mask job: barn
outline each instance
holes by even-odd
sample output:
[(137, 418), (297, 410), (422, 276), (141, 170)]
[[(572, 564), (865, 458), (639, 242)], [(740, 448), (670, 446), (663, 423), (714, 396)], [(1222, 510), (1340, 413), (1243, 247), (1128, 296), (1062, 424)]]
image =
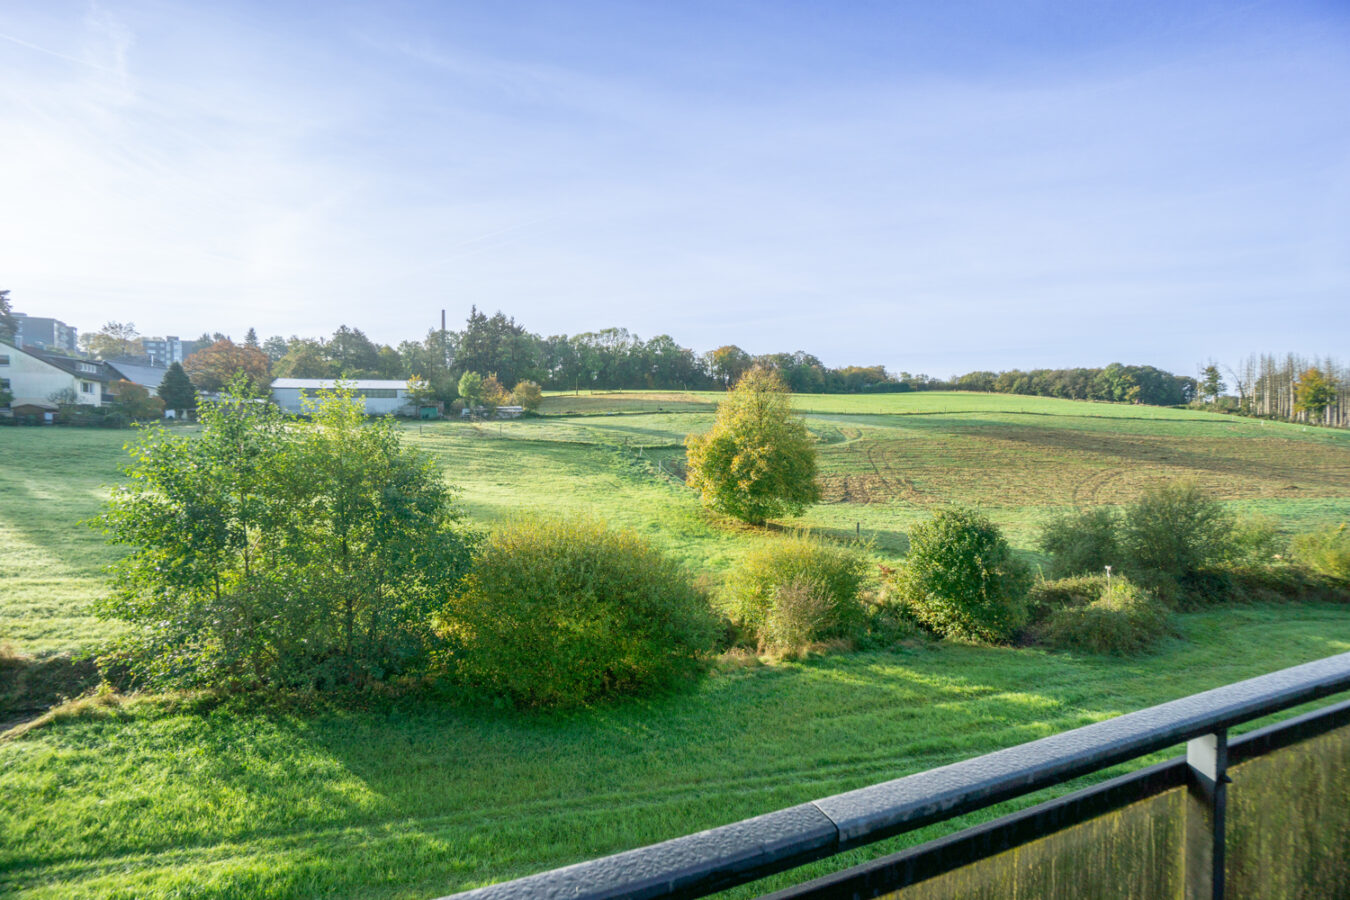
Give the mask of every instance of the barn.
[[(350, 387), (357, 396), (363, 399), (367, 415), (417, 415), (417, 407), (409, 397), (406, 383), (398, 380), (353, 379), (340, 381), (344, 385)], [(298, 414), (305, 412), (304, 399), (316, 399), (319, 391), (333, 388), (338, 381), (328, 379), (278, 378), (273, 381), (271, 388), (272, 399), (280, 408), (288, 412)]]

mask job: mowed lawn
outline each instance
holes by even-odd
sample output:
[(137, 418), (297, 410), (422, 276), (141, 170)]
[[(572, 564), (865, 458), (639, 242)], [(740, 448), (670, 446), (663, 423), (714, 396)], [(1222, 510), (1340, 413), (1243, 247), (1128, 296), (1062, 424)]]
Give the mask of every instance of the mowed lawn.
[(10, 643), (23, 652), (45, 654), (95, 648), (105, 640), (112, 626), (91, 617), (87, 607), (103, 588), (105, 567), (117, 554), (96, 530), (81, 523), (99, 513), (109, 486), (122, 480), (121, 468), (128, 459), (124, 446), (135, 434), (124, 430), (109, 430), (0, 427), (0, 565), (0, 643)]
[[(108, 714), (65, 719), (0, 743), (0, 895), (27, 897), (429, 897), (675, 836), (967, 757), (1275, 669), (1350, 650), (1350, 606), (1239, 606), (1178, 616), (1180, 635), (1149, 656), (1123, 661), (1037, 650), (916, 643), (901, 652), (845, 655), (717, 673), (690, 693), (561, 715), (532, 715), (423, 703), (320, 710), (148, 699)], [(824, 502), (798, 521), (825, 534), (870, 539), (879, 562), (903, 555), (907, 527), (944, 502), (977, 504), (1007, 529), (1015, 545), (1034, 562), (1035, 524), (1056, 508), (1127, 501), (1150, 480), (1193, 476), (1238, 509), (1272, 515), (1287, 533), (1350, 518), (1350, 434), (1176, 410), (990, 395), (795, 396), (820, 444)], [(709, 518), (683, 483), (683, 435), (709, 427), (718, 394), (629, 393), (549, 396), (539, 420), (408, 424), (406, 436), (438, 459), (470, 520), (479, 525), (543, 511), (588, 514), (638, 531), (713, 582), (750, 547), (779, 537)], [(124, 462), (129, 432), (3, 428), (0, 439), (0, 641), (38, 655), (98, 647), (113, 627), (87, 614), (114, 552), (87, 526)]]
[[(1183, 634), (1153, 655), (1126, 662), (1024, 649), (929, 645), (898, 653), (843, 655), (714, 675), (692, 693), (560, 715), (473, 711), (433, 705), (311, 712), (248, 709), (241, 703), (209, 709), (150, 702), (123, 714), (60, 721), (0, 744), (0, 895), (27, 898), (340, 897), (427, 898), (657, 841), (987, 752), (1264, 672), (1350, 650), (1350, 610), (1339, 606), (1257, 606), (1181, 616)], [(834, 862), (835, 867), (901, 845), (894, 841)]]

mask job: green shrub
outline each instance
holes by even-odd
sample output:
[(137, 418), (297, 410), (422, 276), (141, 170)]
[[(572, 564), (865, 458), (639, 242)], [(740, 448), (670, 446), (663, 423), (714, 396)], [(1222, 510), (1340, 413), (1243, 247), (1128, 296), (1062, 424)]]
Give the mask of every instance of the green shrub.
[(728, 614), (767, 649), (792, 652), (809, 642), (856, 635), (865, 621), (859, 596), (868, 566), (865, 556), (855, 549), (823, 543), (802, 534), (765, 544), (750, 552), (728, 575), (725, 594)]
[(1243, 565), (1271, 565), (1284, 554), (1285, 543), (1279, 534), (1278, 521), (1266, 516), (1254, 515), (1237, 520), (1229, 537), (1229, 547), (1226, 556), (1229, 561)]
[(720, 627), (705, 598), (679, 566), (631, 532), (610, 530), (595, 522), (546, 518), (515, 521), (492, 534), (479, 551), (469, 575), (444, 609), (441, 631), (448, 644), (450, 673), (466, 685), (500, 695), (526, 706), (577, 706), (612, 695), (651, 692), (692, 677), (700, 671), (717, 638)]
[(1337, 579), (1350, 580), (1350, 530), (1345, 522), (1337, 526), (1331, 526), (1314, 532), (1297, 535), (1292, 542), (1292, 553), (1296, 560), (1318, 574)]
[(1120, 533), (1121, 544), (1132, 572), (1153, 571), (1181, 578), (1229, 557), (1233, 551), (1235, 521), (1220, 503), (1192, 482), (1183, 480), (1159, 484), (1149, 489), (1126, 509)]
[(1226, 570), (1235, 598), (1239, 600), (1261, 602), (1322, 602), (1343, 603), (1350, 602), (1350, 591), (1343, 580), (1313, 571), (1300, 565), (1257, 566), (1229, 566)]
[(1119, 566), (1122, 556), (1117, 536), (1121, 518), (1115, 508), (1103, 507), (1056, 516), (1042, 524), (1039, 545), (1040, 549), (1051, 557), (1050, 575), (1056, 579), (1080, 575), (1102, 573), (1107, 565)]
[(762, 642), (773, 649), (792, 655), (800, 654), (824, 632), (829, 630), (834, 611), (832, 602), (823, 584), (815, 578), (803, 577), (777, 589), (763, 629)]
[(1062, 609), (1084, 606), (1100, 598), (1107, 585), (1107, 578), (1103, 575), (1087, 575), (1053, 580), (1036, 582), (1029, 591), (1029, 613), (1031, 621), (1041, 621)]
[(1124, 578), (1114, 578), (1099, 598), (1085, 605), (1063, 607), (1049, 616), (1042, 630), (1042, 638), (1052, 646), (1101, 654), (1130, 655), (1144, 652), (1169, 632), (1168, 610), (1146, 591)]
[(195, 436), (158, 427), (144, 429), (131, 451), (127, 482), (114, 489), (96, 525), (128, 551), (111, 567), (111, 592), (94, 607), (98, 615), (127, 622), (100, 664), (126, 667), (136, 683), (167, 687), (262, 689), (358, 687), (423, 672), (436, 645), (431, 618), (468, 565), (475, 536), (461, 527), (453, 493), (433, 460), (408, 445), (391, 419), (368, 420), (362, 401), (347, 387), (322, 392), (309, 424), (287, 421), (273, 405), (251, 403), (247, 377), (240, 375), (219, 402), (201, 404), (201, 431)]
[(970, 510), (955, 507), (943, 510), (910, 531), (910, 551), (896, 578), (897, 594), (925, 626), (944, 636), (1005, 643), (1028, 620), (1027, 597), (1031, 582), (1029, 569), (1014, 557), (1000, 530), (987, 518)]
[(921, 634), (920, 624), (905, 604), (884, 597), (864, 603), (865, 626), (855, 643), (860, 650), (884, 650), (891, 649), (901, 642)]

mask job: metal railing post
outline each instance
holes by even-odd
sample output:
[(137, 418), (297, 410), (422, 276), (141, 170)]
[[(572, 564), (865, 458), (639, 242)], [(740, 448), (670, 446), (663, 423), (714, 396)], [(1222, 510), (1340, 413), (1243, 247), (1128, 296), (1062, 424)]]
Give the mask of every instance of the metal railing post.
[[(1006, 817), (988, 831), (982, 826), (791, 889), (784, 897), (874, 896), (992, 855), (1187, 784), (1181, 842), (1168, 856), (1168, 880), (1175, 879), (1179, 862), (1188, 898), (1224, 897), (1226, 788), (1230, 753), (1227, 728), (1350, 690), (1350, 653), (1344, 653), (1210, 690), (1005, 749), (654, 844), (469, 891), (464, 900), (547, 900), (559, 897), (599, 900), (699, 897), (958, 816), (1188, 742), (1187, 755), (1052, 802)], [(1294, 730), (1289, 721), (1236, 738), (1231, 758), (1242, 761), (1350, 723), (1349, 702), (1312, 714)]]
[(1187, 900), (1222, 900), (1225, 895), (1225, 837), (1226, 785), (1232, 780), (1227, 776), (1228, 752), (1227, 729), (1220, 729), (1193, 739), (1187, 743), (1187, 761), (1190, 771), (1186, 824), (1185, 879)]

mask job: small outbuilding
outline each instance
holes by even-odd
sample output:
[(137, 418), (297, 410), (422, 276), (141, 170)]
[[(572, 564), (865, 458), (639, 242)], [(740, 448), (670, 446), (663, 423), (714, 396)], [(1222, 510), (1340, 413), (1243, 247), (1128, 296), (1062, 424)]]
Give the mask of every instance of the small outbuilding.
[(14, 404), (5, 412), (21, 421), (25, 420), (49, 424), (53, 422), (55, 414), (59, 408), (55, 403), (40, 401), (28, 401), (23, 403)]
[[(355, 379), (340, 381), (344, 385), (350, 387), (358, 398), (362, 398), (367, 415), (404, 415), (413, 416), (418, 414), (418, 405), (409, 396), (406, 382), (393, 380)], [(320, 391), (333, 389), (339, 381), (331, 379), (280, 378), (273, 381), (271, 388), (272, 399), (281, 409), (294, 414), (305, 413), (304, 399), (315, 400)]]

